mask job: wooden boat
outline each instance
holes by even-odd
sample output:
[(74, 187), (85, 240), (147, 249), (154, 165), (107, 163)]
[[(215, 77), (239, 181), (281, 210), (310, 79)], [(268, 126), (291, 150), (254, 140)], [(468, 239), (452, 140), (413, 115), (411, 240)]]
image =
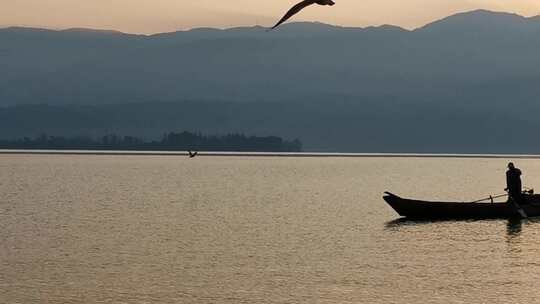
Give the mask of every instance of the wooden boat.
[[(443, 202), (425, 201), (402, 198), (389, 192), (385, 192), (383, 199), (401, 216), (410, 218), (425, 219), (479, 219), (502, 218), (516, 218), (521, 216), (516, 205), (509, 202)], [(540, 216), (540, 195), (525, 193), (523, 195), (523, 203), (519, 205), (528, 217)]]

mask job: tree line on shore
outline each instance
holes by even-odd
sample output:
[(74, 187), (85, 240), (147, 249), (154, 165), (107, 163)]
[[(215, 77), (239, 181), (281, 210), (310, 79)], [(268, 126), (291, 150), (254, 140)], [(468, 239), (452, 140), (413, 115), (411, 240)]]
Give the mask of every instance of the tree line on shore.
[(34, 138), (27, 137), (11, 140), (0, 140), (0, 149), (54, 149), (117, 150), (154, 150), (177, 151), (195, 150), (198, 151), (227, 151), (250, 152), (302, 152), (302, 143), (297, 139), (289, 141), (276, 136), (247, 136), (243, 134), (211, 135), (204, 135), (200, 133), (195, 133), (184, 131), (179, 133), (171, 132), (164, 134), (161, 140), (155, 140), (149, 141), (133, 136), (121, 136), (114, 134), (105, 135), (98, 139), (87, 136), (76, 136), (72, 137), (56, 136), (51, 136), (46, 134), (42, 134)]

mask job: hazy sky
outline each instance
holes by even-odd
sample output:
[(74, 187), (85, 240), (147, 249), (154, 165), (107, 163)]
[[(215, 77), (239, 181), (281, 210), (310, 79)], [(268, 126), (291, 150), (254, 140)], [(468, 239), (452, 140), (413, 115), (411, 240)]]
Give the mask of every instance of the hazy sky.
[[(222, 27), (261, 25), (268, 26), (279, 19), (287, 9), (300, 0), (124, 0), (0, 0), (0, 27), (14, 25), (56, 28), (82, 27), (119, 30), (134, 33), (151, 33), (205, 26)], [(414, 28), (448, 15), (459, 12), (481, 8), (499, 11), (513, 12), (527, 16), (540, 14), (540, 0), (335, 0), (337, 5), (330, 7), (313, 6), (295, 17), (294, 21), (318, 21), (326, 23), (351, 26), (362, 26), (386, 24), (399, 25), (408, 28)]]

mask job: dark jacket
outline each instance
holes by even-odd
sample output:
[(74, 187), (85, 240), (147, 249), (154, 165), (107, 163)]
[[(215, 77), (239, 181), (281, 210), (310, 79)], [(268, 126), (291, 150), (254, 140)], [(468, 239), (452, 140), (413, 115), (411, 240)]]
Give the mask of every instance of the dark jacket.
[(512, 169), (509, 169), (506, 173), (506, 175), (507, 187), (510, 194), (521, 194), (522, 184), (520, 176), (522, 174), (520, 170), (516, 168)]

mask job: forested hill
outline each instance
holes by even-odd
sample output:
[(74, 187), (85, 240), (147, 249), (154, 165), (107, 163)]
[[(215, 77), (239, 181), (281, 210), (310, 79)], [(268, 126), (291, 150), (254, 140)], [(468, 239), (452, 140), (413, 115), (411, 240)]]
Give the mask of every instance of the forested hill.
[(130, 150), (179, 151), (223, 151), (246, 152), (302, 152), (302, 143), (297, 139), (292, 141), (288, 141), (276, 136), (247, 136), (243, 134), (211, 135), (205, 135), (184, 131), (182, 132), (169, 132), (163, 135), (162, 140), (145, 140), (139, 137), (133, 136), (121, 136), (114, 134), (109, 134), (98, 138), (94, 138), (89, 136), (73, 136), (69, 137), (61, 136), (51, 136), (43, 133), (33, 138), (26, 137), (12, 140), (0, 140), (0, 149), (52, 149), (59, 150), (72, 149), (95, 150)]
[(328, 102), (339, 97), (355, 98), (359, 101), (376, 97), (386, 97), (386, 101), (412, 102), (433, 101), (446, 97), (474, 99), (508, 95), (509, 90), (519, 90), (519, 99), (538, 97), (540, 73), (540, 17), (527, 18), (512, 14), (479, 10), (450, 16), (413, 31), (391, 26), (360, 28), (345, 28), (316, 23), (291, 23), (271, 33), (260, 27), (235, 28), (226, 30), (199, 29), (147, 36), (81, 29), (60, 31), (23, 28), (8, 28), (0, 30), (0, 105), (37, 103), (60, 104), (106, 104), (194, 99), (255, 102), (260, 101), (295, 101), (308, 99)]
[(316, 23), (292, 23), (270, 33), (259, 27), (238, 28), (225, 30), (201, 29), (148, 36), (77, 29), (64, 31), (17, 28), (0, 29), (0, 138), (9, 139), (46, 133), (61, 136), (116, 134), (135, 134), (155, 141), (167, 130), (197, 130), (209, 134), (241, 133), (278, 136), (284, 138), (301, 138), (305, 151), (377, 152), (540, 153), (540, 143), (535, 139), (540, 128), (540, 55), (540, 17), (527, 18), (513, 14), (479, 10), (450, 16), (412, 31), (390, 26), (363, 28), (345, 28)]
[(81, 135), (98, 138), (106, 134), (129, 134), (149, 140), (161, 140), (163, 133), (169, 130), (196, 130), (206, 134), (222, 134), (233, 133), (256, 134), (260, 136), (277, 136), (290, 139), (300, 138), (304, 152), (399, 152), (486, 153), (531, 153), (540, 154), (540, 141), (535, 139), (540, 128), (540, 103), (535, 98), (527, 108), (499, 105), (487, 107), (473, 103), (466, 105), (450, 102), (439, 105), (433, 104), (411, 107), (390, 106), (377, 100), (360, 103), (353, 101), (333, 101), (330, 106), (324, 102), (307, 101), (294, 103), (281, 102), (265, 103), (237, 103), (193, 101), (189, 102), (125, 104), (93, 106), (59, 106), (41, 105), (0, 108), (0, 139), (33, 138), (42, 133), (59, 136), (74, 137)]

